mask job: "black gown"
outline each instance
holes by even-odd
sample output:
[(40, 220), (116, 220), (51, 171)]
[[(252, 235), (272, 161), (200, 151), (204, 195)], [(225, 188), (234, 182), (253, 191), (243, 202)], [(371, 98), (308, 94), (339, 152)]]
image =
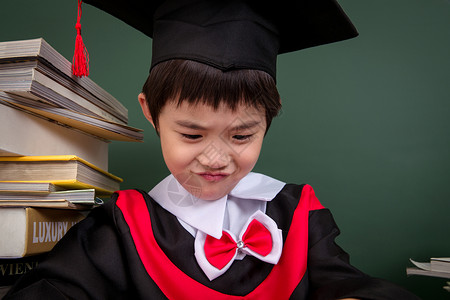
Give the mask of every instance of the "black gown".
[(143, 191), (132, 190), (117, 192), (108, 203), (92, 211), (87, 218), (72, 228), (37, 268), (22, 277), (10, 291), (5, 299), (197, 299), (335, 299), (349, 297), (363, 299), (384, 300), (419, 299), (408, 291), (384, 280), (372, 278), (350, 265), (348, 256), (334, 241), (339, 232), (330, 211), (321, 206), (310, 186), (287, 184), (267, 206), (266, 213), (277, 223), (283, 234), (283, 252), (278, 264), (274, 266), (250, 256), (235, 261), (227, 272), (211, 282), (199, 267), (194, 256), (194, 237), (184, 229), (175, 216), (164, 209)]

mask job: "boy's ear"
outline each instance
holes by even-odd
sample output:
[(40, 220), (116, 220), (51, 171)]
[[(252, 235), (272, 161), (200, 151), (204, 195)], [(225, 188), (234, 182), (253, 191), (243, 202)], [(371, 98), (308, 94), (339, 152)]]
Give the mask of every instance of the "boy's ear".
[(145, 95), (142, 93), (141, 92), (138, 96), (138, 99), (142, 110), (144, 115), (147, 119), (152, 125), (155, 129), (155, 126), (151, 115)]

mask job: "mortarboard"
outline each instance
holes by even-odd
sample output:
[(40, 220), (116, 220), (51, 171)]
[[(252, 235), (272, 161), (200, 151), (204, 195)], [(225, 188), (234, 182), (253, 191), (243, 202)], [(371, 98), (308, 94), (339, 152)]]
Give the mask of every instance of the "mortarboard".
[(281, 0), (277, 1), (195, 0), (161, 0), (157, 1), (131, 0), (126, 1), (114, 0), (84, 0), (88, 3), (116, 17), (152, 38), (152, 67), (161, 62), (172, 59), (186, 59), (201, 62), (225, 71), (235, 69), (254, 69), (266, 71), (274, 78), (276, 77), (276, 55), (352, 38), (358, 34), (351, 22), (335, 0)]

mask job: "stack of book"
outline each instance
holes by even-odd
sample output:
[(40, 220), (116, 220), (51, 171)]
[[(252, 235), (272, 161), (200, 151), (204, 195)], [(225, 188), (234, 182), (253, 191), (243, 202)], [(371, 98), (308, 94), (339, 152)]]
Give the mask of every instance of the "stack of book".
[(116, 99), (88, 78), (72, 76), (71, 63), (42, 39), (18, 41), (0, 42), (0, 254), (0, 294), (22, 274), (32, 269), (38, 262), (74, 224), (83, 219), (89, 210), (103, 202), (100, 197), (109, 195), (120, 188), (122, 179), (108, 172), (108, 146), (111, 141), (143, 141), (143, 131), (129, 126), (127, 109)]
[(450, 278), (450, 257), (437, 257), (435, 258), (430, 258), (430, 262), (418, 262), (411, 259), (410, 260), (416, 267), (407, 267), (407, 275), (419, 275), (435, 277), (446, 278)]
[[(410, 260), (416, 267), (408, 267), (406, 270), (408, 276), (413, 275), (429, 276), (433, 277), (450, 279), (450, 257), (437, 257), (433, 258), (430, 258), (430, 262), (418, 262), (411, 259)], [(447, 281), (443, 288), (449, 292), (450, 292), (450, 281)]]

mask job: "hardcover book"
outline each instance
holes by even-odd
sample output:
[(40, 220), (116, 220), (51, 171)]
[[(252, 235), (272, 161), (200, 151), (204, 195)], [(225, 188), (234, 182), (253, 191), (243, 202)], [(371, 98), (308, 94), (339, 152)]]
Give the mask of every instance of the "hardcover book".
[(27, 207), (21, 207), (17, 208), (0, 208), (0, 235), (2, 238), (2, 243), (0, 243), (0, 258), (15, 258), (39, 254), (50, 251), (53, 247), (67, 232), (73, 225), (85, 218), (85, 215), (77, 211), (71, 210), (43, 209), (39, 209)]
[[(33, 269), (41, 262), (45, 255), (46, 254), (37, 255), (24, 257), (20, 258), (14, 258), (0, 259), (0, 287), (5, 287), (12, 286), (22, 275), (27, 273)], [(0, 294), (0, 300), (1, 298), (1, 292)]]

